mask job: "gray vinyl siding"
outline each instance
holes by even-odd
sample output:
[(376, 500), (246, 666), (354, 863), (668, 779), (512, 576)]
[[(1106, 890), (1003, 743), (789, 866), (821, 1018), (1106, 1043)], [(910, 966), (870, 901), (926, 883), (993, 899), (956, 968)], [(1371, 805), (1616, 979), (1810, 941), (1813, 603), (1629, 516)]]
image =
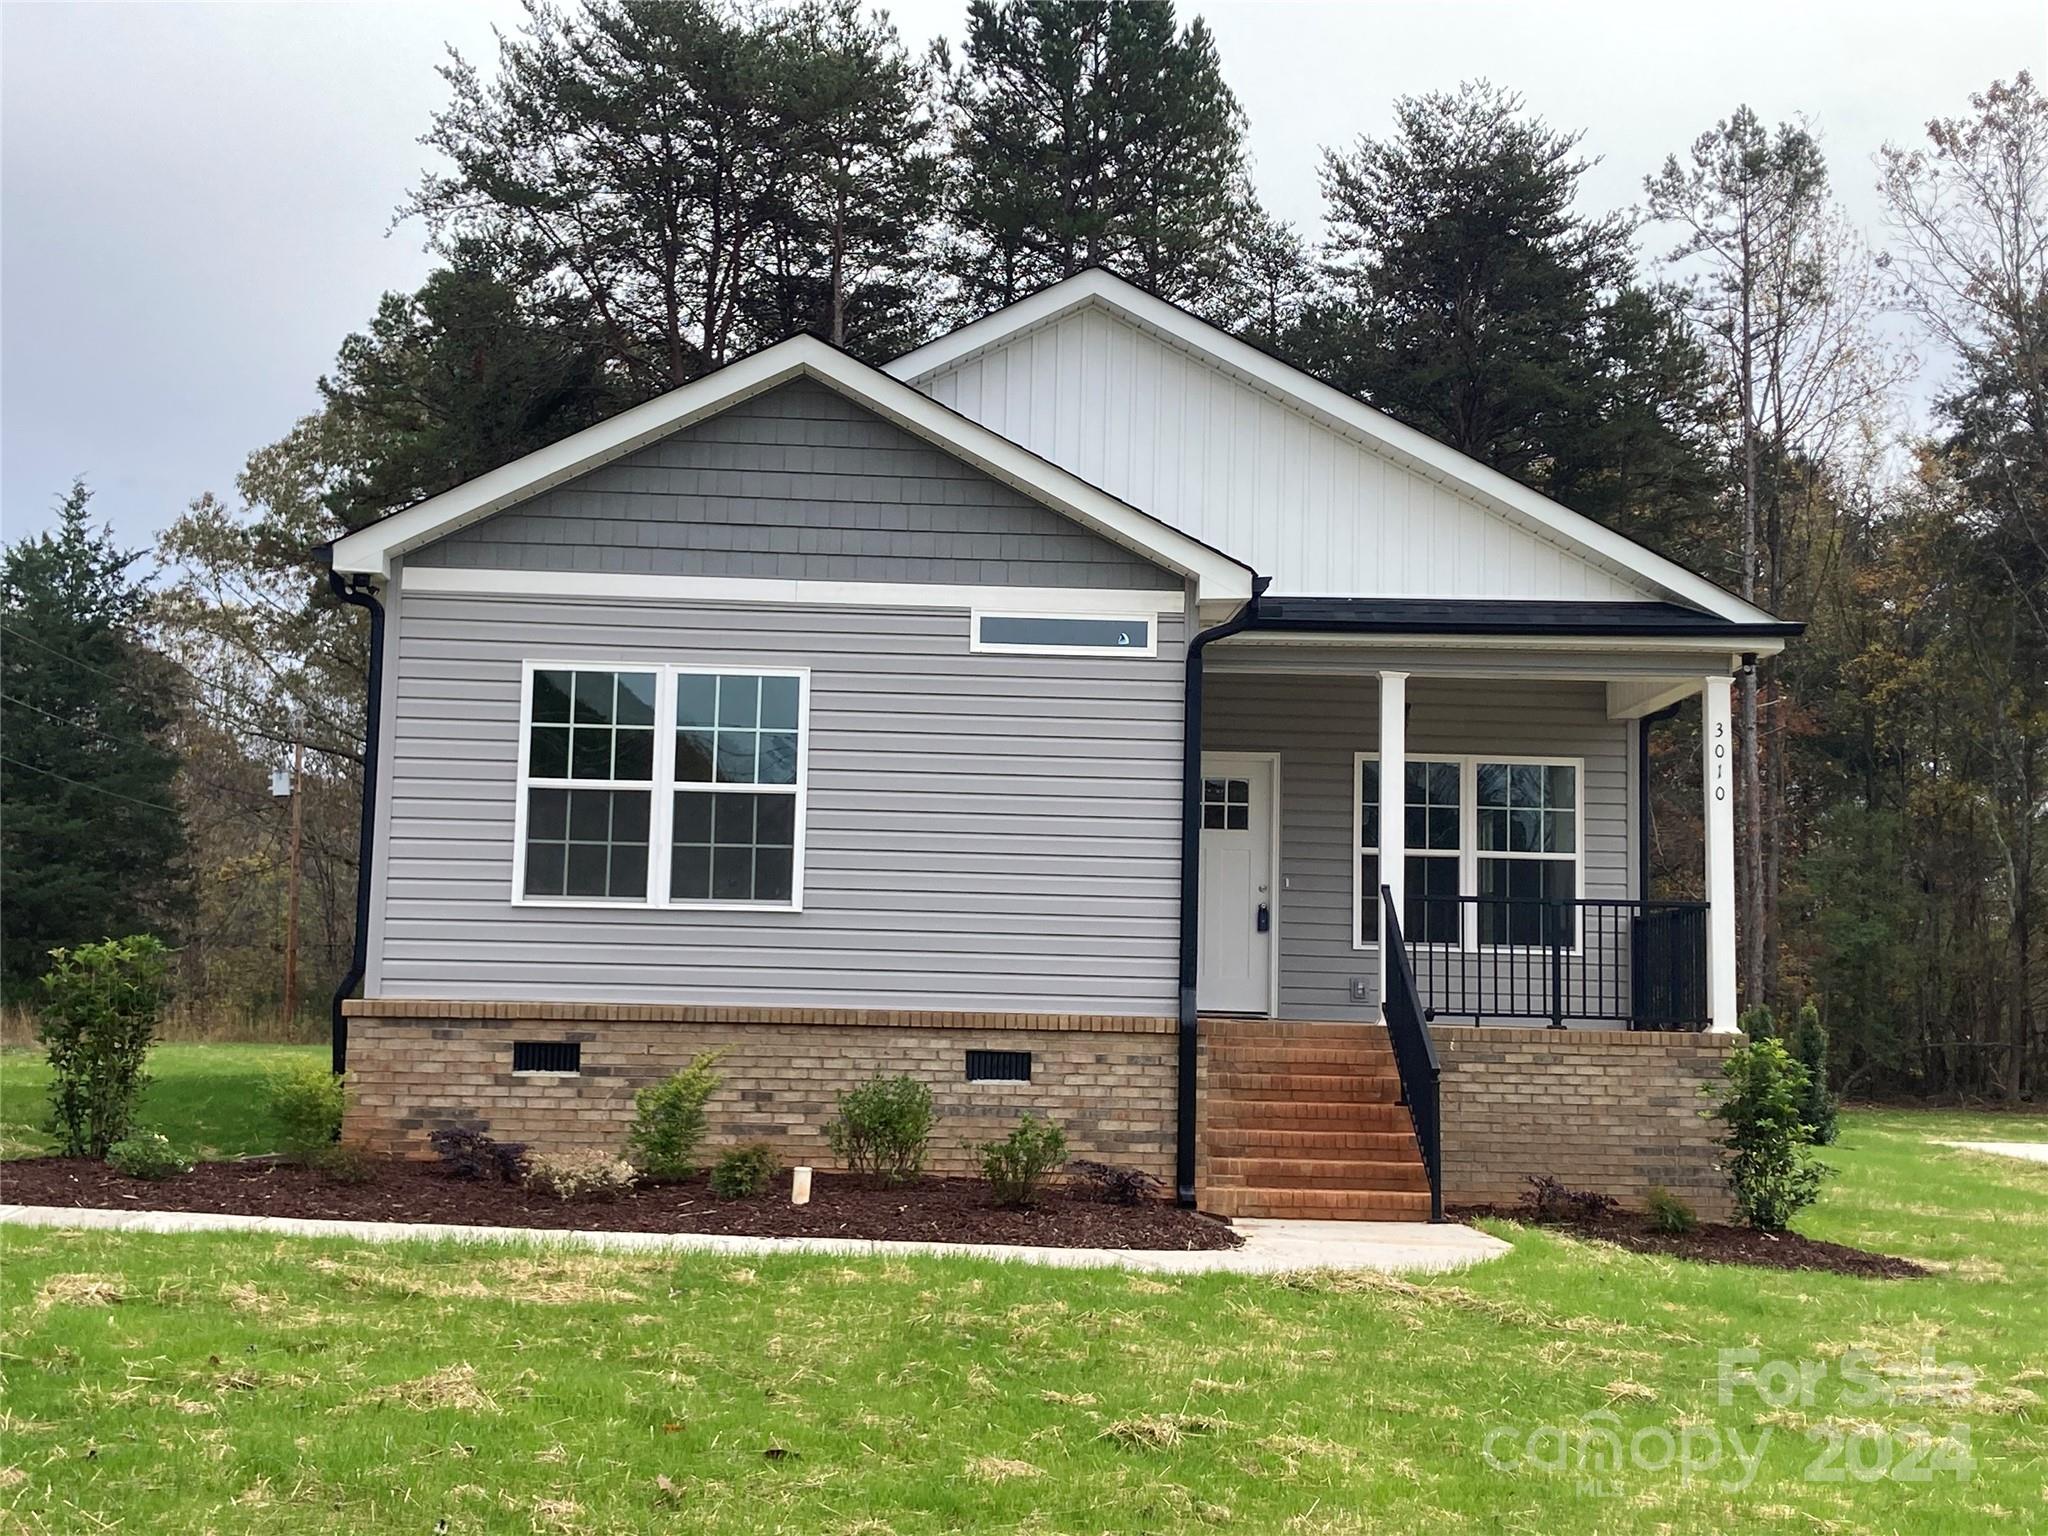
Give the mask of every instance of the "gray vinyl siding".
[[(1376, 1017), (1376, 1004), (1351, 1001), (1350, 979), (1363, 976), (1376, 999), (1376, 950), (1353, 948), (1353, 754), (1378, 749), (1378, 687), (1371, 678), (1228, 674), (1209, 677), (1204, 696), (1203, 745), (1208, 750), (1276, 752), (1281, 756), (1280, 825), (1280, 1010), (1282, 1017), (1342, 1020)], [(1407, 751), (1413, 756), (1489, 753), (1585, 759), (1584, 889), (1587, 897), (1631, 897), (1629, 844), (1633, 818), (1628, 724), (1606, 718), (1604, 684), (1432, 678), (1410, 678)]]
[[(1158, 657), (1073, 658), (970, 654), (965, 611), (480, 597), (405, 593), (387, 659), (393, 670), (389, 815), (379, 853), (384, 890), (369, 996), (1164, 1013), (1174, 1008), (1178, 926), (1178, 767), (1184, 622), (1163, 614)], [(803, 912), (512, 906), (521, 666), (526, 659), (810, 668), (809, 832)]]
[(411, 555), (415, 566), (845, 581), (1173, 591), (1182, 579), (808, 379), (788, 383), (449, 536)]

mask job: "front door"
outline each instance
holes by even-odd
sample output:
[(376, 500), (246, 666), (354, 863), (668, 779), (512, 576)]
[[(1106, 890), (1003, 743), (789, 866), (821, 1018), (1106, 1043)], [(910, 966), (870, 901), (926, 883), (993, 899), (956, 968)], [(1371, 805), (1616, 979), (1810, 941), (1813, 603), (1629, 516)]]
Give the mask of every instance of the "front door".
[(1273, 1011), (1274, 918), (1272, 880), (1274, 763), (1266, 757), (1205, 754), (1203, 761), (1199, 886), (1198, 1007), (1205, 1012), (1267, 1014)]

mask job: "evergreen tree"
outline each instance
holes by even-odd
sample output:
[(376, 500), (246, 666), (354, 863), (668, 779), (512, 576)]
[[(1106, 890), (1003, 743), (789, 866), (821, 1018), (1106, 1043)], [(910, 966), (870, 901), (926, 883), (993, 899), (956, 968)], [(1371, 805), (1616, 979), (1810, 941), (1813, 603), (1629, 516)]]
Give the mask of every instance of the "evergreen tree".
[(1396, 130), (1386, 139), (1361, 138), (1350, 150), (1325, 150), (1322, 174), (1328, 221), (1324, 271), (1330, 287), (1295, 344), (1306, 363), (1387, 413), (1490, 465), (1631, 533), (1685, 545), (1705, 507), (1710, 461), (1705, 423), (1710, 415), (1704, 357), (1678, 320), (1669, 297), (1637, 283), (1631, 219), (1620, 213), (1590, 219), (1574, 211), (1578, 185), (1591, 164), (1577, 153), (1581, 135), (1561, 132), (1524, 112), (1522, 98), (1482, 82), (1396, 102)]
[(1230, 308), (1235, 235), (1246, 208), (1244, 114), (1224, 80), (1212, 35), (1199, 17), (1182, 26), (1169, 0), (971, 0), (963, 66), (949, 79), (954, 180), (948, 213), (954, 236), (951, 263), (965, 309), (976, 314), (1093, 265), (1103, 265), (1165, 298), (1220, 316)]
[(179, 760), (164, 736), (174, 713), (176, 676), (140, 637), (146, 585), (129, 574), (140, 554), (118, 550), (109, 530), (89, 527), (90, 491), (79, 481), (64, 497), (56, 530), (9, 545), (0, 566), (0, 856), (5, 870), (5, 898), (0, 904), (0, 970), (13, 988), (44, 971), (49, 949), (166, 927), (182, 906), (183, 827), (172, 795)]

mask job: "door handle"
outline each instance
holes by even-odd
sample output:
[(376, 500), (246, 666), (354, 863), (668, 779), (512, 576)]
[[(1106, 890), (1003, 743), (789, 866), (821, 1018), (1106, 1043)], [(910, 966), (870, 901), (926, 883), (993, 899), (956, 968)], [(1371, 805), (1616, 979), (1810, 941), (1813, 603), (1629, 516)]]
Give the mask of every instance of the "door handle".
[(1257, 906), (1256, 917), (1256, 931), (1260, 933), (1266, 933), (1270, 931), (1270, 905), (1262, 902)]

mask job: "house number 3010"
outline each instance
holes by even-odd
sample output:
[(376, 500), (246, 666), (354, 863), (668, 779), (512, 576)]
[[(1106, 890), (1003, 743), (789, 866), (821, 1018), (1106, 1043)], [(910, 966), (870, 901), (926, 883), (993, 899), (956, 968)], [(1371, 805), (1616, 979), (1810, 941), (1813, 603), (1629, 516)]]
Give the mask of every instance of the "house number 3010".
[(1725, 723), (1715, 722), (1715, 740), (1713, 748), (1715, 784), (1712, 790), (1716, 801), (1725, 801), (1727, 794), (1725, 778), (1727, 751), (1726, 739), (1727, 729)]

